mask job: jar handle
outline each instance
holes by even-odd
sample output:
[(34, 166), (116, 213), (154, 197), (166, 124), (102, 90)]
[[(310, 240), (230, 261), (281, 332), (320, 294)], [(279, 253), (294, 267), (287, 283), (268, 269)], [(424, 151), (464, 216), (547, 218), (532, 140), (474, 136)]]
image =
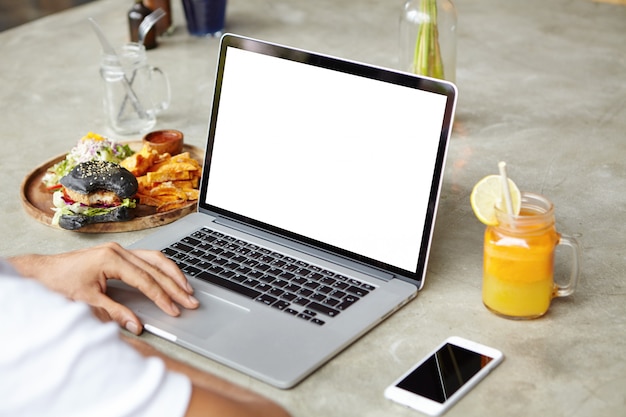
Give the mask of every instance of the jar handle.
[(171, 91), (169, 81), (167, 74), (158, 67), (151, 66), (149, 67), (150, 73), (150, 79), (151, 83), (156, 83), (158, 78), (161, 82), (160, 87), (152, 88), (153, 96), (153, 106), (152, 110), (156, 115), (169, 107), (171, 98)]
[(578, 241), (573, 237), (565, 235), (561, 235), (558, 245), (561, 245), (570, 247), (572, 251), (572, 264), (570, 278), (567, 284), (563, 285), (556, 284), (556, 288), (554, 297), (565, 297), (573, 294), (580, 276), (581, 250)]

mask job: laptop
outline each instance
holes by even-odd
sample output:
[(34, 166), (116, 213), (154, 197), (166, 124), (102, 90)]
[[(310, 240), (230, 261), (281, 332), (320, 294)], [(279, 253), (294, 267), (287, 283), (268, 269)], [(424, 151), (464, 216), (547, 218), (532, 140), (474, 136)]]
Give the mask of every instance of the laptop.
[(109, 295), (132, 308), (145, 324), (145, 330), (276, 387), (290, 389), (417, 295), (423, 286), (456, 101), (454, 84), (226, 33), (222, 38), (197, 211), (165, 226), (131, 246), (135, 248), (160, 250), (176, 261), (188, 277), (202, 306), (195, 310), (185, 310), (179, 318), (169, 317), (141, 294), (117, 282), (110, 282)]

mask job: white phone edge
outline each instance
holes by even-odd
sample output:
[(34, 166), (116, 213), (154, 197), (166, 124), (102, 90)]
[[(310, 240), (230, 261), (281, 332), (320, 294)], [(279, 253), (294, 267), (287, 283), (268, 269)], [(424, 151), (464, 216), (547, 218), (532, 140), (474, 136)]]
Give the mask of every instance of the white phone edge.
[[(442, 342), (407, 371), (399, 377), (385, 389), (384, 396), (388, 399), (410, 408), (432, 416), (438, 416), (442, 414), (446, 411), (476, 385), (481, 380), (503, 361), (504, 357), (503, 353), (499, 350), (458, 336), (451, 336)], [(443, 404), (418, 395), (398, 387), (396, 385), (438, 351), (443, 346), (448, 343), (494, 358), (487, 365), (478, 372), (469, 380), (446, 401)]]

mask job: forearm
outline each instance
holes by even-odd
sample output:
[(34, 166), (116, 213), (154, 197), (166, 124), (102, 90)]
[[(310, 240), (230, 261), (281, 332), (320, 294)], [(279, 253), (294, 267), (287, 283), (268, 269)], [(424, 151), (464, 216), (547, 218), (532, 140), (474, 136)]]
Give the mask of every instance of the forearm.
[(125, 337), (126, 340), (144, 356), (159, 356), (170, 370), (187, 375), (190, 379), (194, 387), (194, 394), (191, 400), (188, 416), (195, 416), (194, 411), (203, 410), (205, 414), (209, 408), (217, 415), (238, 416), (282, 416), (287, 417), (288, 413), (275, 403), (253, 392), (234, 384), (169, 357), (141, 340), (136, 338)]
[(25, 277), (38, 278), (42, 270), (45, 270), (45, 262), (46, 256), (41, 255), (28, 254), (30, 255), (24, 255), (7, 258), (7, 260), (19, 274)]

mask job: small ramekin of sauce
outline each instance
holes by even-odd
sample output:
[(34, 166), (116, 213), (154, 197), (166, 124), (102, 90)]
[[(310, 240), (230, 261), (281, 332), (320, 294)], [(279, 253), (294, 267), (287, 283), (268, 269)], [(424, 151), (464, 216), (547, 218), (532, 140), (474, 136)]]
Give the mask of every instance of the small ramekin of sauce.
[(171, 130), (162, 130), (150, 132), (143, 137), (143, 142), (150, 150), (156, 150), (159, 154), (168, 153), (171, 155), (175, 155), (181, 153), (183, 149), (184, 136), (181, 131), (169, 129)]

